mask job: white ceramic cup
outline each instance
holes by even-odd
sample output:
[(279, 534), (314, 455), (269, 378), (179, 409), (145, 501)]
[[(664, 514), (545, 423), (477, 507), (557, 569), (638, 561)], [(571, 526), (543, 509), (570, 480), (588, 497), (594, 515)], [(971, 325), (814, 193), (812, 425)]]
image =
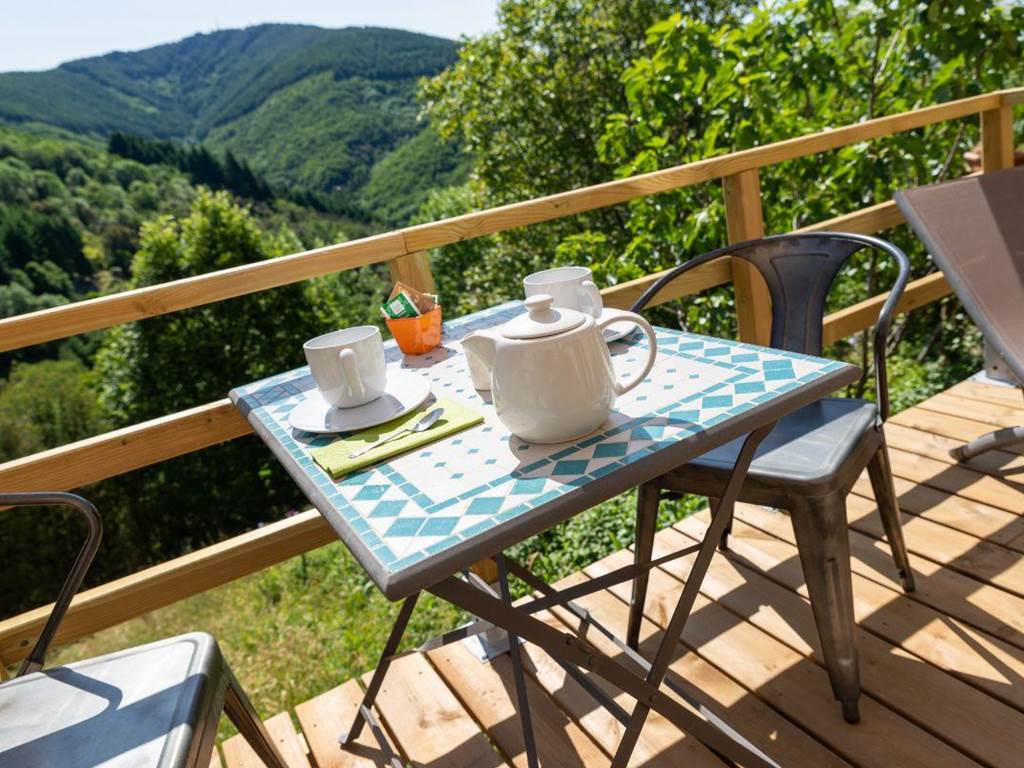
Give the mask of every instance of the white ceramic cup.
[(553, 306), (581, 311), (596, 318), (600, 318), (603, 308), (603, 304), (599, 290), (593, 280), (592, 272), (589, 268), (578, 266), (568, 266), (544, 270), (530, 274), (523, 281), (525, 296), (529, 297), (540, 294), (549, 294), (554, 300)]
[(382, 337), (379, 328), (367, 325), (343, 329), (317, 337), (306, 342), (303, 349), (317, 388), (326, 402), (335, 407), (350, 408), (366, 404), (380, 397), (386, 390), (386, 368)]

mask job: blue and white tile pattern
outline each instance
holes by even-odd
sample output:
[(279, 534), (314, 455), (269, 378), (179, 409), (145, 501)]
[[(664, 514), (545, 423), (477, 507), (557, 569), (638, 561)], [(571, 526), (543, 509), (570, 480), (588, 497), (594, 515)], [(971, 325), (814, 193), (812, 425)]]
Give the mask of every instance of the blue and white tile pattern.
[[(386, 346), (389, 366), (417, 371), (430, 379), (433, 393), (458, 399), (484, 415), (484, 424), (334, 481), (313, 462), (309, 450), (329, 443), (334, 438), (297, 432), (288, 427), (288, 414), (314, 387), (308, 368), (302, 368), (239, 388), (231, 394), (252, 422), (261, 422), (298, 465), (288, 469), (305, 473), (387, 573), (392, 575), (460, 542), (481, 535), (584, 484), (835, 370), (842, 363), (657, 327), (658, 361), (644, 383), (618, 399), (615, 411), (600, 431), (569, 445), (531, 445), (511, 436), (495, 415), (494, 409), (472, 386), (459, 340), (473, 329), (501, 324), (522, 311), (518, 301), (445, 323), (442, 346), (425, 356), (404, 358), (392, 342)], [(643, 362), (646, 343), (639, 333), (611, 346), (616, 368), (624, 380)]]

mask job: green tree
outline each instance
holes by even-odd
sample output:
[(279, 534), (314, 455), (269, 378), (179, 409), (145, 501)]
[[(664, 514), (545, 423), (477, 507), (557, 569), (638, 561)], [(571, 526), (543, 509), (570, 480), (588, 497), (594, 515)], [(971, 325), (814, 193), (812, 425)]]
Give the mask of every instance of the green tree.
[[(103, 407), (115, 425), (131, 424), (223, 398), (232, 387), (302, 364), (302, 342), (321, 332), (325, 308), (312, 305), (308, 288), (297, 284), (115, 328), (108, 335), (95, 361)], [(300, 500), (297, 491), (256, 438), (246, 438), (119, 478), (111, 483), (120, 489), (126, 509), (121, 538), (137, 545), (144, 560), (159, 560), (272, 519)], [(140, 247), (133, 264), (134, 286), (150, 285), (267, 259), (301, 249), (288, 229), (271, 234), (262, 231), (247, 209), (237, 206), (226, 193), (199, 192), (190, 215), (182, 220), (162, 216), (143, 226)]]
[[(88, 437), (103, 431), (108, 427), (97, 401), (90, 372), (80, 363), (69, 360), (50, 360), (37, 363), (15, 365), (7, 382), (0, 383), (0, 461), (7, 461)], [(0, 571), (0, 616), (9, 614), (51, 601), (74, 559), (84, 533), (81, 523), (74, 512), (35, 509), (7, 510), (0, 512), (0, 559), (5, 565)]]
[[(903, 0), (883, 5), (801, 1), (765, 8), (737, 23), (712, 26), (677, 14), (651, 28), (646, 52), (625, 71), (622, 79), (629, 109), (610, 115), (598, 147), (602, 158), (622, 177), (914, 108), (1016, 83), (1021, 75), (1020, 53), (1024, 40), (1024, 10), (1018, 5), (1002, 7), (976, 1), (918, 3)], [(762, 172), (762, 191), (767, 231), (782, 232), (887, 199), (899, 188), (931, 183), (961, 172), (962, 154), (977, 138), (976, 118), (902, 133), (789, 163)], [(701, 185), (632, 202), (624, 229), (629, 242), (600, 265), (606, 273), (653, 272), (724, 242), (724, 218), (718, 185)], [(934, 364), (945, 372), (935, 383), (948, 386), (977, 364), (964, 324), (946, 321), (938, 338), (931, 332), (937, 322), (957, 316), (946, 303), (902, 318), (893, 339), (905, 341), (904, 354), (923, 362), (922, 350), (936, 352)], [(892, 270), (867, 258), (848, 266), (833, 296), (834, 306), (844, 306), (878, 292), (895, 277)], [(903, 229), (888, 233), (912, 254), (917, 277), (933, 268), (926, 254), (911, 234)], [(689, 302), (685, 311), (691, 326), (714, 319), (705, 298)], [(865, 369), (869, 360), (866, 338), (859, 342), (857, 360)]]
[(71, 360), (54, 360), (14, 366), (7, 381), (0, 385), (0, 461), (6, 461), (82, 439), (103, 432), (106, 423), (98, 403), (90, 372), (81, 363)]
[[(498, 7), (498, 31), (468, 41), (460, 50), (458, 62), (422, 86), (425, 109), (442, 137), (455, 137), (472, 157), (478, 195), (472, 207), (482, 208), (545, 195), (608, 180), (613, 176), (618, 163), (602, 158), (596, 150), (609, 114), (625, 111), (627, 102), (620, 78), (632, 60), (645, 52), (648, 27), (676, 11), (714, 26), (743, 12), (751, 3), (719, 0), (503, 0)], [(550, 264), (556, 257), (555, 246), (568, 234), (594, 229), (607, 233), (620, 232), (625, 222), (625, 210), (614, 208), (505, 234), (497, 243), (504, 266), (493, 286), (507, 297), (518, 294), (518, 279), (527, 272)], [(598, 254), (612, 250), (609, 243)]]

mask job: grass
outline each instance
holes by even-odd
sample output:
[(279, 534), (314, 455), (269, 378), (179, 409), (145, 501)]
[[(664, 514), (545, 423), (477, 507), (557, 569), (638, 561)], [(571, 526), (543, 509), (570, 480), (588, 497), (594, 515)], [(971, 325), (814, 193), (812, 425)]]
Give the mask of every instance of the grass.
[[(335, 543), (93, 635), (51, 653), (50, 666), (66, 663), (190, 631), (207, 631), (216, 637), (237, 676), (264, 717), (289, 709), (373, 667), (398, 608), (384, 598), (341, 543)], [(609, 501), (513, 548), (509, 553), (548, 580), (561, 578), (604, 556), (630, 545), (634, 529), (634, 494), (630, 493)], [(430, 595), (424, 595), (417, 605), (402, 647), (409, 648), (468, 619), (460, 610)], [(669, 524), (702, 505), (702, 497), (662, 504), (662, 524)], [(224, 721), (219, 735), (224, 739), (235, 731)], [(526, 591), (519, 583), (517, 595)]]

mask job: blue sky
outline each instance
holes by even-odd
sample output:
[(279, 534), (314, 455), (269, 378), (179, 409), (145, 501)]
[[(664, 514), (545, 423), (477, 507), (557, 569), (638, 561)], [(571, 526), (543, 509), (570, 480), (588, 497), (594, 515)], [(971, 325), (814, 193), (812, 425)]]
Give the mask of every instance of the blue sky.
[(48, 69), (63, 61), (119, 50), (134, 50), (180, 39), (194, 33), (246, 26), (264, 22), (297, 22), (329, 27), (357, 25), (395, 27), (453, 38), (476, 35), (494, 28), (497, 0), (290, 0), (286, 2), (263, 0), (0, 0), (0, 71)]

